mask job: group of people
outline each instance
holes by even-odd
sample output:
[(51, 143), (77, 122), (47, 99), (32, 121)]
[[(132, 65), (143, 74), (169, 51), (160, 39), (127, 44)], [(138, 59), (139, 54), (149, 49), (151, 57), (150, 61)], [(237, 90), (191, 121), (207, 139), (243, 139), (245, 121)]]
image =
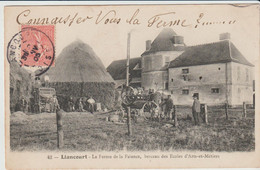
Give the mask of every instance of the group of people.
[(56, 111), (60, 109), (60, 106), (56, 95), (54, 95), (54, 96), (50, 98), (50, 104), (49, 102), (50, 106), (50, 112), (52, 113), (56, 113)]
[(95, 101), (92, 97), (91, 95), (90, 97), (85, 100), (86, 99), (82, 97), (80, 98), (75, 102), (74, 101), (72, 97), (69, 98), (68, 103), (68, 110), (69, 112), (76, 111), (83, 112), (87, 110), (91, 112), (92, 113), (94, 113), (95, 107)]
[[(161, 110), (163, 113), (165, 118), (169, 118), (170, 120), (174, 120), (176, 115), (175, 114), (175, 107), (173, 101), (171, 97), (171, 95), (168, 95), (167, 99), (163, 99), (163, 97), (161, 97), (161, 100), (158, 100), (158, 97), (156, 97), (155, 93), (151, 92), (150, 94), (151, 98), (150, 100), (155, 102), (159, 105)], [(201, 111), (199, 97), (197, 93), (194, 93), (192, 97), (193, 97), (192, 114), (195, 126), (196, 125), (200, 125), (200, 120), (199, 118), (201, 114)]]
[(56, 112), (58, 108), (59, 110), (60, 108), (59, 103), (56, 95), (55, 95), (51, 97), (46, 99), (45, 105), (42, 106), (44, 106), (44, 110), (42, 110), (39, 101), (32, 98), (29, 100), (25, 100), (27, 99), (23, 96), (20, 98), (19, 103), (19, 108), (16, 108), (16, 110), (19, 110), (25, 113), (28, 112), (30, 112), (39, 113), (41, 108), (41, 111), (54, 112)]
[(174, 105), (173, 101), (171, 97), (171, 95), (168, 95), (167, 99), (165, 101), (162, 97), (161, 103), (158, 105), (160, 106), (165, 118), (170, 118), (168, 119), (173, 120), (175, 116)]
[[(44, 105), (43, 103), (42, 105), (39, 101), (32, 98), (32, 100), (31, 101), (27, 101), (25, 97), (22, 96), (19, 100), (16, 110), (19, 110), (25, 113), (28, 112), (33, 112), (38, 113), (41, 111), (55, 113), (60, 107), (59, 102), (56, 95), (53, 96), (45, 99)], [(94, 100), (91, 95), (89, 98), (82, 98), (84, 97), (79, 98), (75, 103), (72, 97), (70, 97), (67, 101), (67, 111), (72, 112), (72, 111), (76, 111), (83, 112), (87, 110), (91, 112), (92, 113), (94, 113), (95, 107), (95, 100)]]

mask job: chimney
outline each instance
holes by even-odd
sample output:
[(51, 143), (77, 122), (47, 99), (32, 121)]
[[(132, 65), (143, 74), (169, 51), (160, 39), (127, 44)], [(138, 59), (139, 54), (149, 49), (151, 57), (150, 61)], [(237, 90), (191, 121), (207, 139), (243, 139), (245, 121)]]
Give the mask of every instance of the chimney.
[(146, 50), (149, 50), (151, 47), (151, 40), (147, 40), (146, 43)]
[(219, 40), (230, 40), (231, 36), (230, 33), (221, 33), (219, 36)]

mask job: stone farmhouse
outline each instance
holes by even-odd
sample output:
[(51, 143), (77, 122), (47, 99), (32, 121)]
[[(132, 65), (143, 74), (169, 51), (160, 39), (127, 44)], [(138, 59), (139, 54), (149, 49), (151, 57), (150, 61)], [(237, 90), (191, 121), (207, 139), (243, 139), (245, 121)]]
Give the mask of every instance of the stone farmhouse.
[[(233, 106), (240, 105), (244, 102), (251, 104), (253, 103), (253, 82), (254, 78), (253, 71), (253, 66), (241, 53), (230, 40), (230, 34), (226, 33), (220, 34), (219, 41), (215, 42), (193, 46), (186, 46), (183, 37), (175, 33), (170, 27), (162, 30), (152, 43), (150, 40), (146, 41), (146, 50), (140, 57), (130, 59), (130, 85), (136, 87), (142, 87), (146, 90), (151, 89), (165, 93), (171, 94), (175, 104), (180, 105), (190, 105), (192, 102), (192, 95), (198, 92), (201, 103), (206, 103), (209, 105), (220, 105), (227, 103)], [(126, 75), (126, 59), (114, 61), (108, 66), (107, 70), (111, 75), (117, 84), (118, 89), (125, 83)]]

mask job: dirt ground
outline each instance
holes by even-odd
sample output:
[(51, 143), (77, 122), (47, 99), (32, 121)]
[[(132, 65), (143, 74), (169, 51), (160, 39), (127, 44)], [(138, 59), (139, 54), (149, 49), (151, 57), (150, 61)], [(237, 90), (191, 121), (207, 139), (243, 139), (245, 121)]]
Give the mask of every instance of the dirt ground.
[[(92, 114), (87, 112), (81, 113), (78, 112), (70, 113), (63, 112), (64, 146), (63, 150), (68, 151), (116, 151), (120, 150), (137, 151), (148, 151), (157, 150), (168, 151), (189, 150), (212, 151), (225, 151), (229, 152), (238, 151), (255, 151), (255, 131), (254, 127), (255, 123), (254, 109), (249, 109), (247, 115), (246, 119), (242, 118), (242, 109), (230, 109), (229, 120), (225, 119), (224, 109), (208, 109), (209, 125), (203, 124), (199, 126), (194, 126), (192, 120), (186, 118), (188, 114), (191, 118), (191, 108), (178, 108), (178, 127), (171, 126), (166, 127), (173, 122), (165, 121), (160, 122), (156, 121), (146, 120), (142, 122), (132, 122), (132, 128), (133, 134), (130, 138), (127, 134), (127, 124), (116, 124), (105, 119), (114, 112), (106, 113), (96, 113)], [(47, 113), (28, 115), (21, 113), (11, 114), (10, 121), (10, 139), (11, 149), (17, 151), (57, 150), (56, 114), (52, 113)]]

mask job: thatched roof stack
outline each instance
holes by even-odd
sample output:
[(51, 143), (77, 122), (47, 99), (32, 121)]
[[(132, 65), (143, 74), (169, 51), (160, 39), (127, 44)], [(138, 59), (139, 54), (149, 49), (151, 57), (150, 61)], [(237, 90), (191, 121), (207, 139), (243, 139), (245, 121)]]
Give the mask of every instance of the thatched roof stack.
[(114, 97), (115, 83), (113, 79), (110, 75), (106, 70), (103, 64), (99, 58), (95, 53), (92, 48), (88, 45), (79, 40), (77, 40), (69, 45), (63, 49), (61, 53), (57, 58), (55, 62), (55, 66), (51, 67), (46, 73), (42, 75), (43, 80), (45, 75), (49, 75), (49, 86), (55, 88), (61, 108), (66, 109), (67, 105), (67, 101), (69, 97), (77, 98), (82, 97), (88, 97), (92, 96), (95, 100), (97, 102), (101, 103), (103, 107), (112, 108), (114, 104)]
[(92, 48), (88, 45), (79, 40), (77, 40), (69, 45), (63, 49), (61, 53), (57, 58), (55, 62), (55, 66), (54, 66), (45, 74), (49, 75), (50, 82), (115, 82), (110, 75), (106, 70), (103, 64), (99, 58), (95, 53)]

